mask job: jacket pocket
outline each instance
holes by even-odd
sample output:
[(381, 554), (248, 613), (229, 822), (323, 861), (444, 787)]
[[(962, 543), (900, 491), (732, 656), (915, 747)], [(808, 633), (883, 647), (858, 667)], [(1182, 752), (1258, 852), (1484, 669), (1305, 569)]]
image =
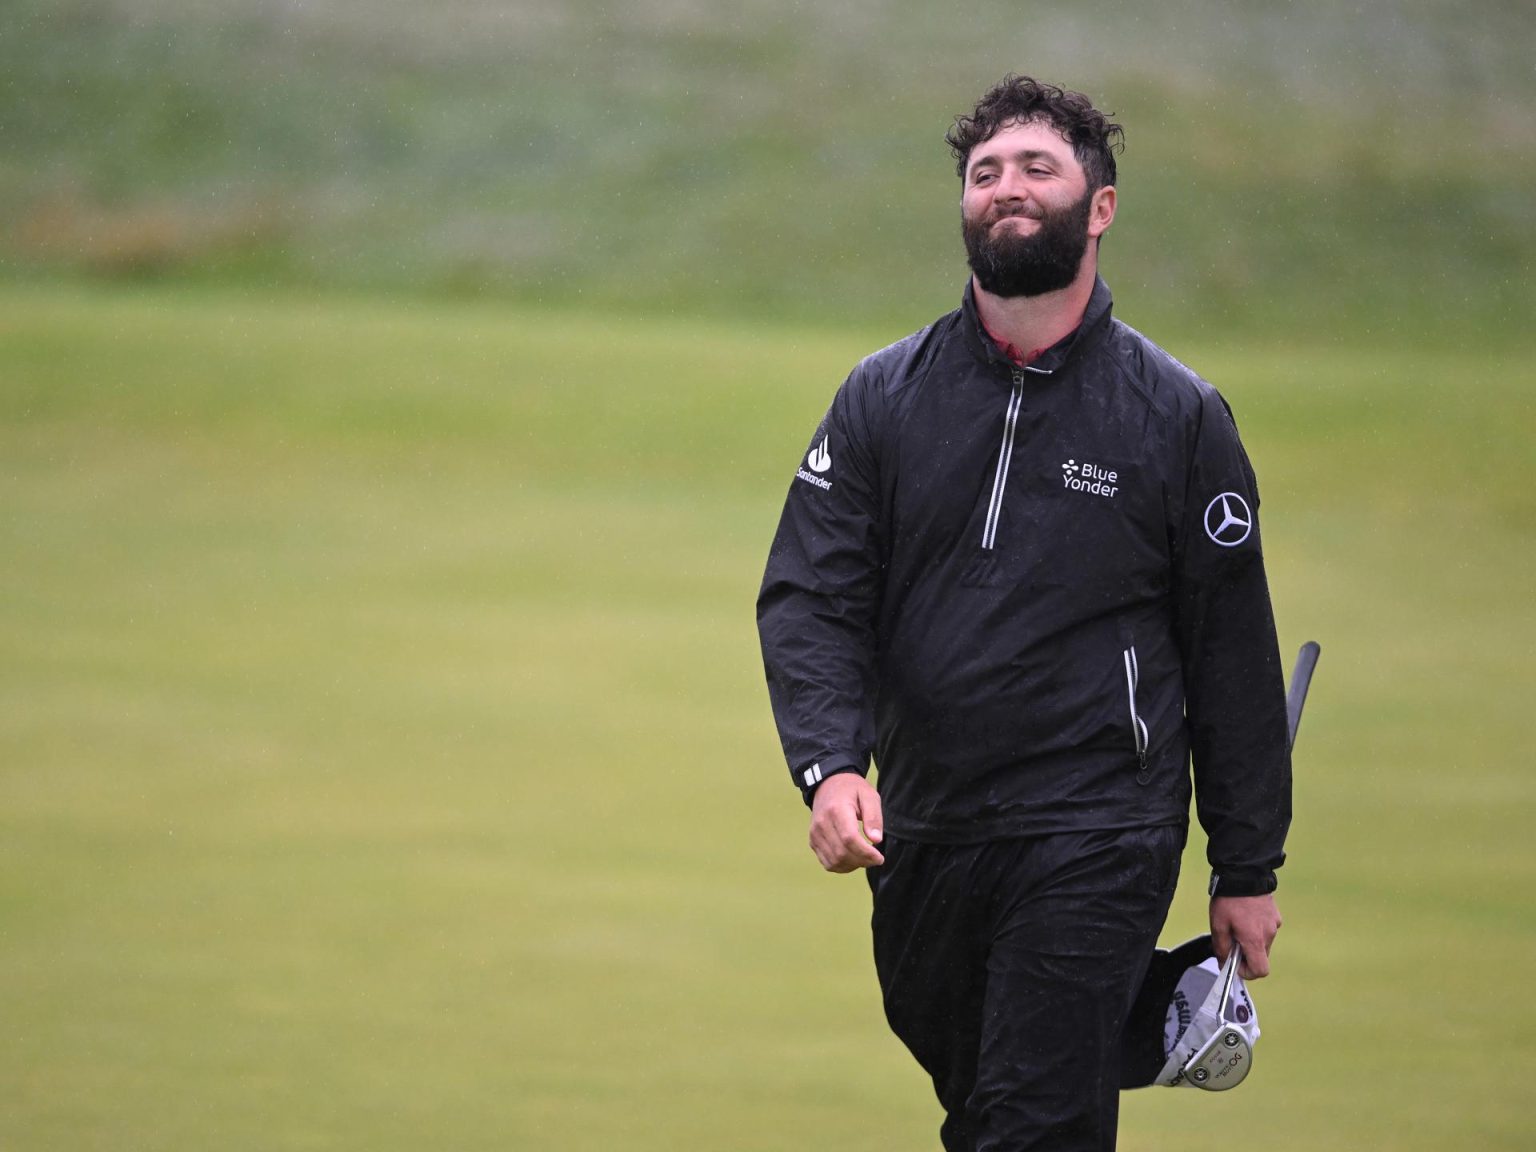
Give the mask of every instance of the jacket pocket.
[(1146, 724), (1140, 716), (1138, 704), (1139, 668), (1135, 645), (1131, 644), (1123, 650), (1122, 657), (1124, 667), (1129, 723), (1138, 765), (1137, 784), (1145, 785), (1150, 782), (1149, 755), (1149, 732)]

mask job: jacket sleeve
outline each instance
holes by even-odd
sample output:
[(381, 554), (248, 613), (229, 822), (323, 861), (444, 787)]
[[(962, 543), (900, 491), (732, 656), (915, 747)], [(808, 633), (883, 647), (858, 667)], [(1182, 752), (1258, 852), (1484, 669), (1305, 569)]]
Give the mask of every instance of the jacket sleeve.
[(1215, 390), (1205, 384), (1190, 435), (1181, 512), (1174, 527), (1173, 597), (1182, 659), (1197, 814), (1207, 836), (1212, 895), (1255, 895), (1273, 892), (1291, 817), (1291, 772), (1284, 683), (1260, 540), (1257, 485), (1228, 406)]
[(771, 548), (757, 604), (758, 625), (772, 709), (791, 776), (807, 800), (823, 778), (845, 770), (867, 773), (873, 741), (875, 619), (880, 600), (882, 539), (876, 439), (877, 391), (862, 369), (856, 369), (839, 391), (796, 471)]

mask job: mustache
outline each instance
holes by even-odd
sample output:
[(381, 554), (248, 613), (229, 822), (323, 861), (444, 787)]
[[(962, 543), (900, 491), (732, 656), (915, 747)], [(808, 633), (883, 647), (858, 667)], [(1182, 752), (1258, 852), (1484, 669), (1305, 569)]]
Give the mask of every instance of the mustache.
[(996, 222), (1006, 218), (1020, 217), (1037, 220), (1043, 219), (1046, 214), (1042, 209), (1036, 206), (1020, 204), (1018, 205), (1007, 205), (993, 208), (989, 214), (989, 222)]

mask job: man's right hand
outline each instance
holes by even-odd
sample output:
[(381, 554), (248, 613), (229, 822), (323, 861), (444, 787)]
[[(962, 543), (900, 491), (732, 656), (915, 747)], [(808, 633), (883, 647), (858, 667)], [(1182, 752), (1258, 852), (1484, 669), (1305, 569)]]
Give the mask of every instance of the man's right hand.
[(878, 793), (863, 776), (855, 772), (843, 772), (823, 780), (814, 792), (809, 840), (810, 846), (825, 869), (835, 873), (845, 873), (882, 864), (885, 858), (874, 846), (883, 838), (881, 805)]

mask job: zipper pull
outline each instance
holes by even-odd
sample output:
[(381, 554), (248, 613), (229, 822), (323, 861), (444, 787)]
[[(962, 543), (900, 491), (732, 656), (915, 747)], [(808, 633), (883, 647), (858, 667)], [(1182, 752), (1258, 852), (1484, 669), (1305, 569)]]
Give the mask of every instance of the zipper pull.
[(1148, 754), (1146, 748), (1138, 749), (1139, 770), (1136, 776), (1137, 785), (1145, 786), (1150, 783), (1151, 777)]

